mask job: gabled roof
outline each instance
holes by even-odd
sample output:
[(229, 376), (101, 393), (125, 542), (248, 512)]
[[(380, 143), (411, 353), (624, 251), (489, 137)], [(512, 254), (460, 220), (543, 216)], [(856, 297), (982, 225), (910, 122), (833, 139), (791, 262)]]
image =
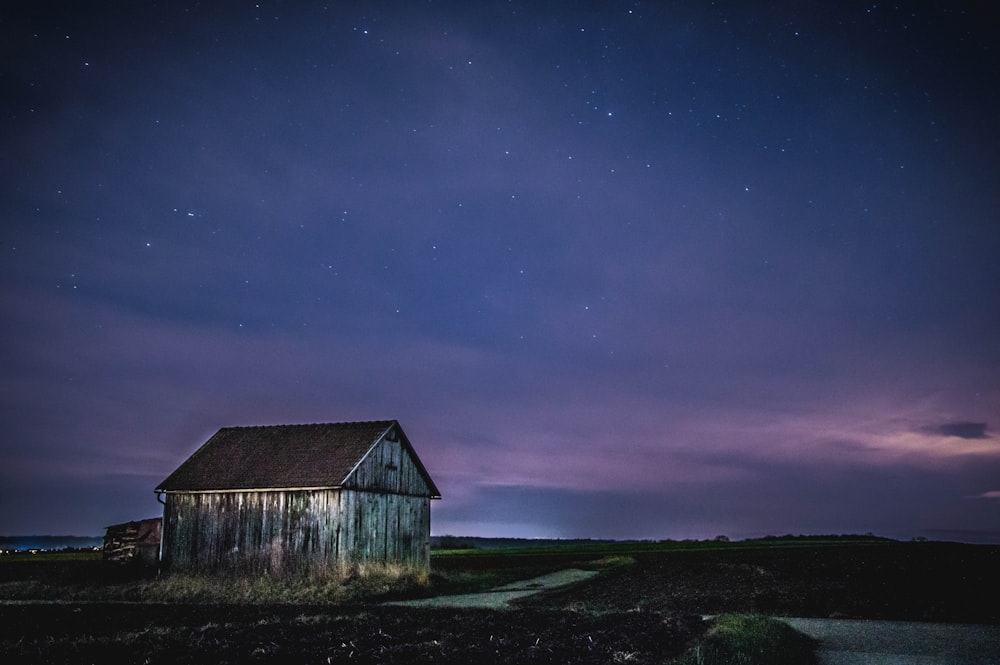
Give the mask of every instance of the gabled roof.
[(326, 488), (340, 487), (373, 447), (394, 427), (434, 497), (441, 496), (396, 420), (381, 421), (222, 428), (158, 486), (156, 492)]

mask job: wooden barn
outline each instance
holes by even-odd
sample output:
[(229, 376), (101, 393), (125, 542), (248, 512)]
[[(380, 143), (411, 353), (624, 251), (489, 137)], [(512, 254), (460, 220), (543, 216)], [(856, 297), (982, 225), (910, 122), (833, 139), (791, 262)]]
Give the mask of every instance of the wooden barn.
[(375, 563), (397, 563), (429, 569), (430, 499), (440, 498), (440, 493), (396, 420), (370, 422), (222, 428), (155, 489), (164, 507), (161, 564), (166, 570), (183, 570), (314, 574), (336, 566)]

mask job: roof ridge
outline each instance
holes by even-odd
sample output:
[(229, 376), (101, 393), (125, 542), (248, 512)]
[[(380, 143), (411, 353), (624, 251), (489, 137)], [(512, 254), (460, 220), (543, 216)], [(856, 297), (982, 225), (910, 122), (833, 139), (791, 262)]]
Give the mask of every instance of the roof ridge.
[(258, 429), (271, 428), (305, 427), (318, 426), (349, 425), (359, 425), (389, 423), (398, 422), (396, 419), (380, 419), (376, 420), (346, 421), (336, 421), (305, 423), (270, 424), (252, 425), (239, 425), (225, 426), (219, 429), (247, 429), (254, 428)]

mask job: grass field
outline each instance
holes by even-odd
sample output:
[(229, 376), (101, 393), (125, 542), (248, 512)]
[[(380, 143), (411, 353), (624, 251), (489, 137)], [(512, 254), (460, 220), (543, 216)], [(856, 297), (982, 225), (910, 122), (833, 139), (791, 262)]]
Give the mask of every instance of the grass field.
[(7, 553), (0, 556), (0, 565), (8, 564), (49, 562), (82, 561), (99, 561), (102, 557), (102, 553), (97, 550), (73, 550), (69, 551), (35, 551)]

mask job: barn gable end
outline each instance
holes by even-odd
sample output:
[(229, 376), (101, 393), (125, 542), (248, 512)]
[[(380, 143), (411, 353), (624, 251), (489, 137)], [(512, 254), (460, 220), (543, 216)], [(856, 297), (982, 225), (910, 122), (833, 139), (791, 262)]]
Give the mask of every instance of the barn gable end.
[(324, 571), (331, 567), (364, 563), (400, 563), (424, 569), (429, 568), (430, 500), (441, 496), (397, 421), (224, 428), (214, 435), (156, 489), (164, 505), (161, 563), (165, 569), (283, 573)]
[(342, 484), (344, 488), (408, 495), (438, 497), (439, 493), (417, 457), (411, 445), (398, 426), (389, 427), (345, 478)]

